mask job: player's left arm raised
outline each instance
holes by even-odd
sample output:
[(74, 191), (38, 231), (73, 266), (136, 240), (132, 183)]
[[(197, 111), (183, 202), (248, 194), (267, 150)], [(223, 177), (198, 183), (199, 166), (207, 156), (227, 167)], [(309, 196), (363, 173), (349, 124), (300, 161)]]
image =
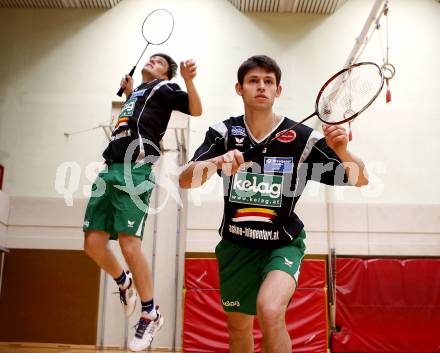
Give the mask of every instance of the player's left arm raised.
[(323, 124), (323, 130), (327, 144), (338, 156), (343, 163), (345, 168), (345, 172), (349, 182), (353, 185), (360, 187), (368, 184), (368, 173), (362, 160), (350, 152), (347, 147), (348, 143), (348, 137), (345, 128), (340, 125), (329, 125)]
[(202, 106), (200, 98), (197, 90), (195, 86), (193, 81), (197, 74), (197, 66), (194, 60), (190, 59), (184, 62), (180, 62), (180, 73), (185, 83), (188, 92), (189, 108), (190, 115), (194, 116), (198, 116), (202, 115)]

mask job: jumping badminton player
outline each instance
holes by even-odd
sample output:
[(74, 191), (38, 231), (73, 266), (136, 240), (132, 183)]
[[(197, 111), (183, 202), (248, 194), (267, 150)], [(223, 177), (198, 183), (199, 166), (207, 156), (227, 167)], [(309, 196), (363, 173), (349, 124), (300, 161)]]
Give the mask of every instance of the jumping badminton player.
[[(152, 173), (152, 165), (159, 154), (159, 143), (165, 132), (173, 110), (196, 116), (202, 115), (202, 108), (199, 96), (193, 82), (196, 75), (196, 64), (192, 59), (180, 64), (180, 72), (185, 82), (187, 92), (182, 91), (177, 84), (169, 82), (176, 74), (177, 65), (171, 57), (165, 54), (160, 53), (152, 56), (142, 69), (142, 84), (133, 90), (133, 79), (128, 75), (122, 79), (121, 84), (127, 99), (123, 106), (112, 135), (112, 139), (103, 154), (106, 164), (106, 169), (100, 173), (92, 187), (92, 194), (86, 210), (83, 229), (85, 233), (84, 251), (105, 271), (112, 276), (119, 287), (120, 298), (127, 317), (133, 314), (139, 292), (142, 309), (134, 338), (129, 344), (130, 351), (139, 351), (147, 348), (164, 321), (153, 300), (153, 286), (151, 274), (147, 261), (141, 250), (141, 244), (149, 200), (154, 184)], [(109, 239), (118, 240), (123, 255), (130, 271), (124, 270), (108, 247)], [(135, 187), (144, 184), (144, 189), (141, 193)], [(135, 199), (140, 199), (144, 207), (139, 207)]]
[(253, 56), (242, 63), (238, 70), (237, 94), (243, 98), (245, 115), (232, 117), (209, 128), (203, 143), (196, 151), (192, 160), (180, 176), (180, 187), (187, 188), (200, 186), (215, 172), (222, 172), (225, 188), (223, 220), (219, 231), (222, 238), (216, 248), (216, 256), (218, 261), (222, 304), (227, 315), (229, 336), (230, 353), (252, 353), (254, 344), (252, 334), (253, 316), (257, 315), (263, 334), (264, 351), (272, 353), (289, 353), (293, 350), (285, 321), (286, 308), (296, 288), (305, 248), (303, 224), (293, 210), (307, 181), (312, 180), (331, 185), (366, 185), (368, 181), (363, 162), (347, 150), (348, 137), (344, 128), (337, 125), (323, 127), (324, 135), (302, 124), (273, 142), (254, 159), (252, 166), (244, 164), (243, 152), (257, 144), (263, 144), (277, 133), (294, 125), (293, 121), (274, 112), (272, 107), (275, 99), (281, 95), (281, 70), (274, 60), (266, 56)]

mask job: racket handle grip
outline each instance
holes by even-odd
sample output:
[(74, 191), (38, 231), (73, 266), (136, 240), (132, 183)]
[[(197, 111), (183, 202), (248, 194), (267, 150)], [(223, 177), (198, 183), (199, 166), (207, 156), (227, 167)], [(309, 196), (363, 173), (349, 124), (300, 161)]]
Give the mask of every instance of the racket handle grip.
[[(117, 95), (117, 96), (121, 97), (123, 93), (126, 90), (124, 89), (126, 88), (122, 87), (118, 90)], [(133, 76), (136, 66), (134, 66), (131, 70), (128, 75), (131, 77)]]
[(245, 162), (251, 161), (254, 158), (259, 154), (262, 152), (265, 147), (263, 144), (259, 144), (252, 147), (243, 153), (243, 155)]

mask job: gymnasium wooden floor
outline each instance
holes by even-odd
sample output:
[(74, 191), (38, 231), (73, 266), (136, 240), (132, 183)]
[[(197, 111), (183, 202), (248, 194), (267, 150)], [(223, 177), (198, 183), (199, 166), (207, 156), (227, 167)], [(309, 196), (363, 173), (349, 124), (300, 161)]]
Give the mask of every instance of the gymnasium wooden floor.
[[(23, 347), (21, 348), (0, 346), (0, 353), (104, 353), (126, 353), (131, 351), (115, 349), (95, 350), (87, 349), (53, 348), (43, 348)], [(143, 352), (162, 353), (166, 352), (171, 353), (183, 353), (180, 351), (175, 351), (155, 350), (147, 351), (147, 350)]]
[[(119, 349), (107, 348), (103, 350), (99, 350), (86, 346), (74, 347), (67, 345), (58, 345), (50, 346), (38, 345), (14, 344), (0, 343), (0, 353), (104, 353), (124, 353), (129, 351)], [(160, 353), (182, 353), (181, 351), (177, 351), (173, 352), (168, 350), (163, 349), (161, 350), (153, 350), (145, 351), (143, 352)]]

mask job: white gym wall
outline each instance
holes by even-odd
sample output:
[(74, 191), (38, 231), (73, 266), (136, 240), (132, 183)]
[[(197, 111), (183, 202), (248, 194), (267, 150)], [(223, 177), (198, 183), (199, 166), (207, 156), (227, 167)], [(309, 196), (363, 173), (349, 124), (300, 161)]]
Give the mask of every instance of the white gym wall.
[[(194, 58), (199, 66), (196, 82), (202, 98), (204, 110), (203, 118), (190, 118), (189, 156), (200, 143), (207, 127), (230, 116), (242, 114), (242, 104), (234, 89), (237, 68), (242, 61), (253, 54), (266, 54), (275, 58), (283, 70), (283, 94), (276, 104), (275, 111), (297, 120), (313, 111), (315, 95), (325, 79), (343, 65), (368, 14), (372, 4), (370, 0), (349, 0), (332, 16), (293, 14), (244, 14), (226, 0), (125, 0), (111, 10), (0, 9), (0, 77), (0, 163), (5, 166), (4, 190), (0, 194), (0, 245), (12, 248), (82, 249), (81, 224), (87, 190), (92, 178), (107, 140), (101, 128), (65, 138), (65, 132), (87, 129), (109, 120), (121, 76), (131, 68), (143, 48), (140, 26), (146, 13), (161, 6), (172, 11), (176, 19), (175, 30), (169, 41), (159, 48), (150, 47), (148, 52), (164, 51), (179, 60)], [(357, 255), (401, 255), (440, 256), (440, 189), (437, 184), (440, 167), (439, 149), (440, 115), (437, 105), (440, 71), (439, 60), (440, 4), (433, 0), (390, 0), (390, 61), (397, 67), (396, 77), (391, 81), (392, 103), (386, 105), (384, 94), (353, 125), (354, 140), (349, 147), (370, 166), (371, 186), (365, 189), (338, 188), (334, 195), (336, 204), (334, 221), (338, 253)], [(221, 205), (220, 178), (214, 178), (203, 188), (187, 195), (192, 201), (186, 204), (187, 226), (181, 229), (181, 236), (187, 239), (184, 251), (211, 252), (218, 239), (216, 231), (220, 219)], [(156, 262), (156, 292), (170, 319), (154, 345), (172, 347), (175, 303), (173, 274), (160, 272), (172, 258), (172, 270), (175, 259), (175, 236), (177, 231), (175, 203), (170, 202), (158, 217), (158, 248)], [(297, 210), (304, 218), (308, 235), (308, 254), (327, 254), (325, 208), (323, 186), (310, 183)], [(122, 313), (111, 293), (114, 289), (111, 281), (107, 290), (106, 325), (103, 335), (104, 345), (123, 345)], [(375, 34), (361, 59), (382, 62), (380, 43)], [(146, 231), (145, 251), (152, 261), (151, 238), (154, 218), (150, 216)], [(71, 208), (57, 190), (72, 189)], [(175, 154), (171, 152), (167, 156), (168, 171), (174, 171)], [(62, 165), (67, 166), (67, 178), (63, 178)], [(140, 66), (134, 81), (140, 83)], [(309, 121), (310, 126), (318, 126), (317, 121)], [(56, 185), (57, 170), (60, 177)]]

